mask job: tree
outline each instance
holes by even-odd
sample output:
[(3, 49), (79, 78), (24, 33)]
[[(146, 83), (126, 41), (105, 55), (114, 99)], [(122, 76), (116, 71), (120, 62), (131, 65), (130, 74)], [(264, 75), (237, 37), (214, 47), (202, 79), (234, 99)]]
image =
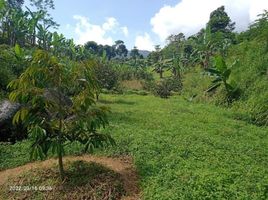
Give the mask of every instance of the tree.
[(102, 89), (112, 90), (113, 89), (117, 86), (118, 80), (118, 75), (117, 73), (107, 61), (99, 62), (101, 61), (96, 61), (94, 65), (94, 70), (98, 84)]
[(38, 49), (34, 54), (30, 66), (21, 75), (18, 79), (12, 81), (8, 86), (12, 91), (9, 96), (10, 100), (21, 103), (21, 109), (15, 115), (13, 119), (13, 124), (22, 121), (27, 128), (30, 139), (32, 141), (31, 150), (31, 158), (35, 159), (39, 158), (44, 159), (50, 150), (58, 156), (58, 162), (61, 179), (65, 178), (62, 158), (64, 154), (64, 146), (67, 142), (71, 143), (77, 141), (85, 145), (85, 151), (102, 146), (106, 144), (114, 144), (114, 140), (107, 134), (102, 134), (97, 131), (100, 127), (104, 127), (108, 124), (107, 116), (108, 108), (96, 106), (94, 100), (94, 93), (97, 88), (96, 81), (93, 76), (92, 67), (93, 62), (84, 62), (80, 63), (70, 62), (62, 62), (56, 57), (51, 55), (47, 52)]
[(55, 9), (54, 1), (52, 0), (30, 0), (31, 6), (35, 6), (37, 10), (49, 11), (47, 10), (49, 9)]
[(250, 27), (250, 31), (253, 32), (255, 32), (255, 34), (258, 34), (254, 37), (259, 40), (260, 39), (264, 39), (266, 43), (265, 52), (266, 54), (268, 51), (268, 11), (266, 10), (265, 9), (263, 13), (258, 15), (259, 18), (256, 20), (254, 22)]
[(215, 54), (216, 50), (215, 51), (215, 46), (212, 42), (211, 40), (212, 40), (211, 28), (208, 24), (205, 30), (204, 29), (203, 40), (200, 46), (199, 47), (199, 54), (201, 63), (204, 69), (210, 68), (209, 67), (211, 59), (211, 57)]
[(116, 56), (116, 52), (114, 48), (113, 47), (108, 45), (104, 45), (102, 49), (102, 54), (101, 52), (100, 56), (103, 56), (104, 52), (105, 54), (105, 55), (107, 58), (109, 60), (114, 57)]
[(123, 58), (127, 57), (128, 51), (123, 41), (121, 40), (117, 40), (116, 42), (115, 40), (115, 44), (114, 47), (116, 55), (117, 55), (121, 58)]
[(130, 57), (134, 59), (136, 59), (140, 57), (139, 51), (135, 45), (132, 50), (130, 52)]
[(96, 54), (98, 53), (99, 47), (97, 43), (93, 41), (89, 41), (84, 45), (85, 49), (89, 50), (91, 53)]
[(168, 62), (165, 62), (167, 61), (163, 59), (163, 56), (161, 50), (160, 45), (156, 45), (155, 47), (155, 51), (150, 54), (149, 58), (153, 64), (154, 69), (152, 70), (154, 71), (158, 73), (159, 73), (160, 79), (162, 79), (163, 78), (164, 68), (168, 66)]
[(7, 0), (7, 2), (8, 6), (9, 6), (15, 9), (21, 9), (22, 5), (24, 4), (24, 0)]
[(235, 28), (235, 23), (232, 23), (230, 18), (226, 12), (225, 13), (225, 8), (223, 5), (215, 10), (210, 14), (210, 19), (208, 23), (210, 25), (211, 29), (211, 33), (215, 33), (219, 31), (224, 33), (228, 33), (232, 32)]
[(139, 51), (135, 45), (132, 50), (130, 52), (130, 56), (133, 60), (134, 58), (134, 66), (136, 66), (137, 60), (139, 57), (140, 59), (142, 55), (140, 55)]
[(180, 33), (176, 35), (170, 34), (172, 35), (168, 36), (167, 41), (169, 44), (175, 43), (179, 43), (185, 40), (185, 35), (182, 33)]

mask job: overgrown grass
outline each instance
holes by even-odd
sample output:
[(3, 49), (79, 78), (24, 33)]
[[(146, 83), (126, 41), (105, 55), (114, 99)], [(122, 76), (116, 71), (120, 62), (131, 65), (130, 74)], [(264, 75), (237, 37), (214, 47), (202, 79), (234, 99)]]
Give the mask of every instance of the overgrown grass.
[[(268, 199), (268, 189), (268, 140), (267, 135), (268, 129), (264, 127), (258, 127), (235, 119), (236, 114), (230, 110), (226, 110), (212, 105), (204, 104), (190, 103), (175, 95), (169, 99), (161, 99), (150, 95), (146, 96), (140, 96), (134, 95), (101, 95), (101, 102), (111, 107), (112, 111), (110, 125), (106, 131), (112, 134), (117, 142), (117, 146), (101, 150), (95, 153), (113, 156), (129, 154), (133, 157), (140, 176), (140, 182), (144, 199), (159, 199), (163, 200), (192, 199)], [(26, 161), (10, 154), (1, 153), (1, 162), (3, 167), (14, 166), (20, 161), (22, 165)], [(82, 148), (75, 144), (72, 148), (68, 147), (67, 154), (77, 153)], [(24, 153), (20, 152), (21, 157), (28, 155), (25, 149)], [(20, 150), (13, 147), (15, 152)], [(1, 147), (7, 149), (12, 147)], [(11, 153), (11, 150), (4, 150)], [(8, 154), (12, 158), (7, 158)]]
[(267, 167), (268, 163), (268, 147), (267, 129), (250, 125), (242, 121), (234, 120), (234, 114), (229, 110), (221, 109), (215, 106), (200, 104), (191, 104), (177, 97), (165, 100), (149, 96), (126, 95), (128, 96), (106, 96), (105, 100), (110, 102), (113, 112), (111, 125), (108, 131), (113, 134), (118, 144), (117, 148), (110, 148), (106, 150), (106, 154), (113, 155), (129, 154), (133, 156), (141, 178), (144, 199), (241, 199), (267, 199), (268, 175)]
[(8, 168), (12, 168), (25, 164), (30, 161), (29, 151), (30, 143), (29, 141), (25, 140), (26, 141), (19, 142), (13, 145), (6, 143), (0, 143), (0, 170), (3, 170)]

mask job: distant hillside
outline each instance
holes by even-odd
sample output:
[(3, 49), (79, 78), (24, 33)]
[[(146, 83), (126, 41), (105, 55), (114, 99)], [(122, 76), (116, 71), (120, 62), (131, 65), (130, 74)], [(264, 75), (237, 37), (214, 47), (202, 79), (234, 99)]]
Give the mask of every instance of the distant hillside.
[[(144, 58), (146, 58), (151, 52), (147, 50), (139, 50), (139, 52), (142, 56), (143, 55)], [(130, 51), (128, 51), (128, 57), (130, 57)]]
[(139, 50), (139, 52), (142, 56), (143, 54), (144, 59), (145, 58), (150, 54), (150, 51), (146, 50)]

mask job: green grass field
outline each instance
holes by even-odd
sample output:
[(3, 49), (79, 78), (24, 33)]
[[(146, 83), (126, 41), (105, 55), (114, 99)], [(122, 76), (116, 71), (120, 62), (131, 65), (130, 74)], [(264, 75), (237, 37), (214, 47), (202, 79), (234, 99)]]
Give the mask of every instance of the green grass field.
[[(140, 183), (144, 199), (160, 200), (197, 199), (268, 199), (268, 147), (267, 128), (250, 125), (243, 121), (235, 120), (235, 113), (212, 105), (190, 103), (176, 96), (166, 100), (151, 96), (127, 95), (101, 95), (101, 103), (111, 107), (110, 125), (105, 131), (111, 133), (117, 142), (117, 146), (99, 150), (95, 153), (112, 156), (127, 155), (132, 155), (140, 177)], [(12, 146), (6, 145), (0, 145), (0, 169), (10, 168), (28, 162), (27, 147), (29, 143), (25, 141)], [(79, 145), (67, 149), (67, 154), (73, 154), (79, 150)]]

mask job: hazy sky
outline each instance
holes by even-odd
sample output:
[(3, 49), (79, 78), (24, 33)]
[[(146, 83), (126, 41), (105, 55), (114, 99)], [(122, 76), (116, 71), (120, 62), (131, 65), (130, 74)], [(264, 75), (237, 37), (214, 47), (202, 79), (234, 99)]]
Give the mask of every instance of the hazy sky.
[(268, 0), (67, 0), (54, 0), (56, 9), (51, 12), (53, 17), (60, 25), (59, 32), (63, 33), (68, 38), (73, 38), (77, 44), (83, 44), (88, 41), (93, 40), (101, 44), (107, 44), (111, 45), (115, 40), (122, 39), (130, 50), (134, 45), (141, 49), (152, 50), (155, 44), (164, 44), (166, 38), (171, 34), (182, 32), (188, 36), (199, 31), (208, 21), (210, 12), (214, 10), (221, 5), (225, 5), (227, 12), (232, 20), (236, 22), (237, 31), (245, 30), (249, 23), (256, 19), (257, 14), (261, 13), (264, 9), (268, 10)]

